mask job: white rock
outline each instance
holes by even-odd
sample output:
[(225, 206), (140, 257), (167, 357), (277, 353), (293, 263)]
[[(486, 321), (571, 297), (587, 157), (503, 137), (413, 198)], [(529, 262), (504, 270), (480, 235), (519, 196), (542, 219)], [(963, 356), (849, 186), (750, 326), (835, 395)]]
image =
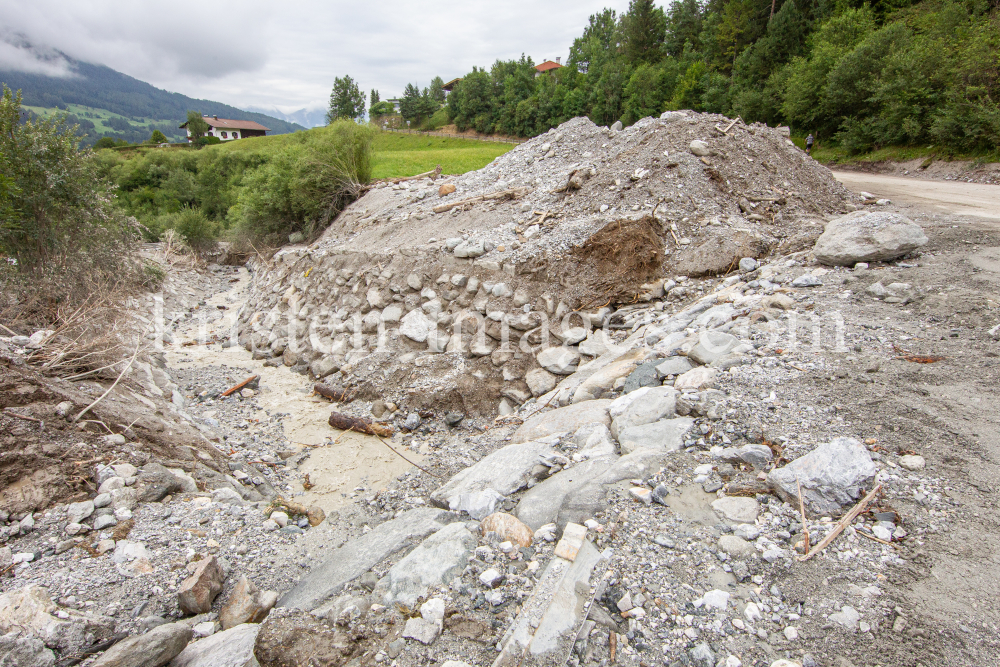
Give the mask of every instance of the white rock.
[(924, 469), (926, 465), (924, 457), (917, 455), (905, 455), (899, 458), (899, 466), (910, 471), (915, 471)]
[(568, 375), (576, 371), (580, 356), (579, 352), (575, 349), (559, 346), (561, 347), (551, 347), (541, 351), (537, 356), (537, 360), (540, 365), (548, 371), (557, 375)]
[(928, 240), (921, 227), (904, 216), (890, 212), (857, 211), (834, 219), (827, 224), (824, 232), (817, 241), (814, 248), (816, 259), (824, 264), (850, 266), (859, 262), (884, 261), (898, 258), (926, 244)]
[(706, 592), (701, 599), (703, 605), (707, 608), (711, 608), (725, 610), (728, 606), (728, 602), (730, 597), (730, 593), (716, 589)]
[(414, 341), (420, 343), (427, 341), (428, 336), (431, 332), (436, 330), (436, 323), (429, 319), (421, 309), (415, 309), (406, 314), (400, 322), (399, 333)]
[(709, 156), (711, 152), (708, 144), (701, 140), (693, 140), (689, 146), (689, 150), (693, 155), (701, 157)]

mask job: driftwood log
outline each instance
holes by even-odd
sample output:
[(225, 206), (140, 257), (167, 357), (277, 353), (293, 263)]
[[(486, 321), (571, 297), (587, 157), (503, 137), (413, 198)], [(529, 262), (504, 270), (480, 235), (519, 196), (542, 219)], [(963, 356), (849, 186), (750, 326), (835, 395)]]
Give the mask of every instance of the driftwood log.
[(349, 391), (345, 389), (338, 389), (322, 383), (313, 384), (315, 393), (334, 402), (349, 402)]
[(442, 173), (442, 166), (437, 164), (436, 169), (409, 177), (404, 177), (393, 179), (393, 182), (397, 184), (401, 182), (426, 178), (430, 178), (435, 181)]
[(350, 430), (358, 433), (383, 437), (391, 437), (395, 431), (390, 427), (370, 422), (369, 420), (352, 417), (335, 411), (330, 414), (329, 425), (334, 428), (346, 431)]

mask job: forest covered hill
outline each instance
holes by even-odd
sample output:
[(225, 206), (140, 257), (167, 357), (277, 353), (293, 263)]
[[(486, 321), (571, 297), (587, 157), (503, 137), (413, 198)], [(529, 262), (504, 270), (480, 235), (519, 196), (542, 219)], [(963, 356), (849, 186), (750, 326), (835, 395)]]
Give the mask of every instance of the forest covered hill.
[(154, 129), (159, 129), (171, 140), (181, 141), (186, 134), (177, 127), (186, 119), (188, 109), (232, 119), (256, 121), (271, 129), (271, 134), (281, 134), (306, 129), (300, 125), (259, 113), (249, 112), (215, 101), (191, 98), (181, 94), (168, 92), (102, 65), (88, 63), (66, 57), (74, 76), (58, 77), (15, 71), (0, 71), (0, 81), (12, 89), (22, 91), (24, 107), (39, 115), (47, 115), (47, 110), (59, 109), (70, 113), (70, 122), (80, 125), (81, 134), (87, 135), (83, 143), (88, 146), (104, 135), (132, 142), (146, 141)]
[(537, 77), (531, 58), (497, 62), (489, 69), (473, 68), (448, 98), (448, 110), (459, 129), (533, 137), (572, 117), (584, 115), (605, 126), (619, 120), (626, 124), (673, 108), (717, 112), (751, 121), (790, 125), (799, 134), (813, 133), (820, 141), (837, 144), (853, 154), (889, 145), (933, 145), (943, 150), (969, 153), (997, 151), (1000, 141), (1000, 0), (877, 0), (863, 3), (855, 0), (677, 0), (665, 8), (649, 0), (633, 0), (624, 15), (608, 9), (591, 17), (583, 33), (572, 45), (566, 66)]

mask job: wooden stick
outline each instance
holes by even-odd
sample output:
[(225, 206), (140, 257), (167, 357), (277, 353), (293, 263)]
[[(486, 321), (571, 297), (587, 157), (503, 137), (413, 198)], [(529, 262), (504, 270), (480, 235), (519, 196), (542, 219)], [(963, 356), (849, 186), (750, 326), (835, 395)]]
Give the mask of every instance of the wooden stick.
[(9, 411), (5, 411), (4, 414), (17, 418), (37, 423), (43, 423), (42, 420), (29, 416)]
[(402, 177), (394, 180), (394, 183), (399, 183), (405, 181), (422, 179), (423, 178), (430, 178), (434, 181), (442, 172), (442, 167), (439, 163), (434, 170), (408, 177)]
[(886, 545), (890, 546), (899, 551), (900, 547), (887, 541), (883, 540), (865, 532), (858, 530), (857, 533), (873, 541)]
[(255, 374), (247, 378), (239, 383), (228, 389), (221, 394), (222, 397), (228, 396), (240, 390), (260, 376)]
[(617, 634), (614, 630), (612, 630), (609, 637), (609, 658), (611, 663), (615, 662), (616, 658), (616, 654)]
[(502, 199), (510, 197), (519, 197), (528, 194), (532, 188), (512, 188), (510, 189), (472, 197), (462, 200), (436, 206), (431, 209), (436, 213), (446, 212), (456, 207), (477, 203), (486, 200), (491, 200)]
[(810, 537), (808, 529), (806, 515), (804, 509), (804, 503), (802, 494), (800, 481), (796, 477), (797, 491), (799, 501), (802, 524), (803, 536), (803, 555), (808, 555), (810, 550)]
[(137, 357), (140, 349), (140, 345), (137, 345), (135, 352), (129, 362), (109, 388), (99, 397), (84, 409), (73, 419), (71, 423), (75, 423), (92, 408), (109, 394), (114, 389), (125, 374), (131, 367)]
[(409, 459), (395, 449), (376, 434), (375, 437), (394, 453), (401, 458), (422, 471), (427, 474), (438, 479), (442, 479), (440, 476), (429, 471), (413, 461)]
[(878, 484), (860, 501), (855, 506), (848, 514), (844, 516), (831, 533), (818, 544), (815, 550), (802, 556), (796, 558), (800, 561), (806, 561), (826, 548), (865, 508), (875, 497), (881, 489), (882, 485)]

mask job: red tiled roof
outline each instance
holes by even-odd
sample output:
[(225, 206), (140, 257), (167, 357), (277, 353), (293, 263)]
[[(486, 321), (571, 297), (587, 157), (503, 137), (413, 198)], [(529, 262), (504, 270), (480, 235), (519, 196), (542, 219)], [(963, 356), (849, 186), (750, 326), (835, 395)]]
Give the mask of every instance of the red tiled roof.
[(564, 66), (560, 64), (555, 62), (548, 60), (539, 64), (534, 68), (539, 72), (544, 72), (563, 67)]
[[(211, 127), (221, 129), (254, 130), (270, 131), (271, 129), (253, 121), (237, 120), (216, 118), (211, 116), (203, 116), (203, 120)], [(186, 122), (179, 127), (185, 128), (187, 124)]]

